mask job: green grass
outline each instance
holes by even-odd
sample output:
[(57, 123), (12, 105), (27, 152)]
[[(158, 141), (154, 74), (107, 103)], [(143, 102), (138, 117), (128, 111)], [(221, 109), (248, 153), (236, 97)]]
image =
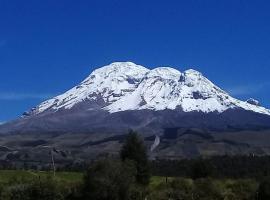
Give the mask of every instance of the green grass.
[[(41, 179), (45, 178), (49, 176), (53, 176), (53, 173), (51, 172), (40, 171), (24, 170), (0, 170), (0, 183), (7, 183), (15, 179), (23, 179), (27, 180), (30, 179), (39, 178), (40, 176)], [(55, 178), (60, 181), (67, 182), (78, 182), (82, 181), (83, 175), (83, 173), (75, 172), (56, 172), (56, 174)]]
[[(152, 178), (151, 176), (150, 187), (150, 188), (154, 188), (161, 184), (162, 183), (166, 183), (166, 177), (157, 176), (153, 176)], [(167, 180), (168, 181), (172, 180), (173, 179), (172, 177), (168, 177)]]
[[(53, 172), (44, 171), (24, 170), (0, 170), (0, 183), (7, 183), (15, 179), (19, 179), (30, 180), (30, 179), (39, 178), (44, 179), (49, 176), (53, 177)], [(56, 179), (63, 182), (68, 182), (73, 183), (82, 181), (83, 177), (83, 173), (81, 172), (56, 172)], [(153, 176), (150, 183), (150, 187), (154, 188), (162, 183), (166, 183), (166, 178), (164, 177), (157, 176)], [(168, 177), (168, 181), (172, 180), (174, 178)]]
[[(17, 180), (26, 180), (41, 179), (45, 180), (48, 176), (53, 177), (53, 172), (44, 171), (22, 170), (0, 170), (0, 185), (5, 184), (12, 182), (17, 182)], [(250, 190), (254, 191), (258, 188), (258, 184), (256, 180), (242, 179), (213, 179), (211, 180), (219, 191), (223, 194), (232, 192), (232, 189), (236, 187), (240, 187), (241, 189), (246, 191)], [(60, 184), (67, 185), (81, 183), (83, 178), (83, 173), (77, 172), (56, 172), (55, 178)], [(156, 176), (152, 176), (149, 187), (150, 191), (159, 191), (167, 187), (166, 182), (166, 177)], [(191, 185), (195, 184), (193, 180), (185, 178), (183, 178), (182, 181), (184, 180), (189, 181)], [(168, 177), (167, 180), (169, 183), (178, 177)]]

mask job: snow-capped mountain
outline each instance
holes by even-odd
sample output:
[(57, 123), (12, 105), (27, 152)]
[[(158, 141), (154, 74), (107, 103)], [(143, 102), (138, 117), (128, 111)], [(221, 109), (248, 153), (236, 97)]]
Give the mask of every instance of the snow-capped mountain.
[(235, 99), (214, 84), (199, 72), (192, 69), (181, 72), (175, 69), (168, 67), (159, 67), (151, 70), (131, 62), (116, 62), (95, 70), (81, 83), (65, 93), (48, 100), (42, 103), (31, 111), (26, 113), (26, 115), (37, 115), (45, 112), (54, 112), (66, 109), (71, 109), (77, 106), (81, 103), (89, 102), (89, 106), (84, 108), (89, 110), (102, 109), (110, 113), (114, 113), (122, 111), (135, 110), (150, 110), (159, 111), (168, 109), (173, 110), (177, 109), (186, 112), (196, 111), (205, 113), (216, 112), (221, 113), (230, 109), (241, 109), (263, 114), (270, 115), (270, 110), (261, 107), (257, 101), (251, 99), (246, 102)]
[(54, 146), (66, 151), (74, 153), (76, 158), (94, 158), (99, 154), (114, 152), (118, 153), (122, 141), (129, 129), (134, 129), (143, 135), (151, 153), (151, 157), (159, 156), (166, 158), (192, 157), (202, 155), (218, 155), (247, 154), (270, 155), (270, 111), (260, 106), (259, 102), (253, 99), (245, 101), (236, 100), (197, 71), (191, 69), (181, 72), (170, 67), (160, 67), (151, 69), (129, 62), (117, 62), (95, 70), (82, 82), (68, 91), (44, 102), (27, 112), (19, 119), (0, 125), (1, 145), (21, 150), (22, 156), (27, 151), (34, 159), (38, 159), (47, 153), (40, 154), (39, 148), (45, 145)]
[(84, 80), (79, 84), (66, 92), (44, 102), (27, 112), (19, 119), (0, 126), (0, 133), (7, 133), (58, 132), (62, 133), (71, 132), (109, 132), (113, 134), (126, 132), (130, 128), (138, 130), (147, 135), (154, 133), (163, 134), (165, 129), (172, 128), (197, 128), (205, 130), (234, 130), (261, 129), (270, 128), (270, 111), (263, 107), (262, 108), (256, 100), (241, 101), (232, 97), (205, 77), (200, 72), (190, 69), (182, 72), (170, 67), (159, 67), (154, 69), (150, 69), (130, 62), (116, 62), (95, 70)]

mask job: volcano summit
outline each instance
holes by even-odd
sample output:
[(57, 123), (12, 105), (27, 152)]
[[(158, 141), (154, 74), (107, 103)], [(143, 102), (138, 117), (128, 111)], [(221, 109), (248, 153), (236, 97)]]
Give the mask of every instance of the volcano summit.
[[(255, 100), (242, 101), (232, 97), (209, 80), (198, 71), (191, 69), (182, 72), (170, 67), (159, 67), (151, 70), (145, 67), (129, 62), (116, 62), (95, 70), (82, 82), (66, 92), (46, 101), (26, 112), (19, 119), (0, 125), (0, 133), (7, 135), (40, 135), (47, 142), (45, 135), (52, 134), (61, 138), (61, 144), (58, 144), (60, 139), (54, 140), (55, 144), (62, 145), (71, 144), (65, 141), (66, 137), (73, 138), (76, 145), (81, 146), (115, 142), (119, 142), (128, 129), (137, 129), (151, 144), (158, 136), (160, 143), (158, 147), (165, 145), (160, 151), (170, 152), (170, 155), (188, 155), (201, 154), (203, 149), (212, 144), (213, 149), (206, 151), (210, 154), (234, 152), (240, 151), (268, 153), (266, 141), (270, 127), (270, 110), (263, 107)], [(81, 133), (87, 138), (86, 140), (79, 137)]]
[(21, 119), (17, 120), (6, 125), (8, 128), (0, 129), (3, 132), (84, 132), (95, 132), (95, 130), (114, 131), (121, 132), (121, 129), (143, 129), (147, 132), (157, 132), (162, 133), (163, 128), (173, 128), (178, 127), (212, 129), (225, 130), (232, 127), (243, 129), (258, 127), (265, 127), (270, 126), (270, 110), (253, 103), (250, 101), (245, 102), (234, 98), (214, 84), (199, 72), (192, 69), (181, 72), (175, 69), (168, 67), (160, 67), (150, 70), (142, 66), (129, 62), (116, 62), (95, 70), (82, 82), (68, 91), (44, 102), (29, 111), (24, 113)]

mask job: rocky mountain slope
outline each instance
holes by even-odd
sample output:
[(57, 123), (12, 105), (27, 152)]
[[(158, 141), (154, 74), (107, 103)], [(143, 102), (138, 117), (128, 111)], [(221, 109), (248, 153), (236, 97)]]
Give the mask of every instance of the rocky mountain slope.
[(209, 80), (199, 72), (192, 69), (182, 72), (169, 67), (159, 67), (151, 70), (139, 65), (129, 62), (116, 62), (95, 70), (82, 82), (68, 91), (44, 102), (27, 112), (20, 118), (0, 126), (1, 139), (0, 144), (4, 149), (3, 157), (15, 152), (30, 152), (34, 154), (33, 159), (38, 156), (33, 149), (43, 152), (42, 146), (53, 146), (70, 153), (71, 158), (76, 151), (76, 156), (83, 157), (96, 156), (105, 152), (116, 152), (129, 128), (137, 130), (143, 135), (154, 157), (171, 157), (176, 158), (203, 155), (230, 154), (270, 154), (270, 110), (260, 106), (258, 101), (251, 99), (245, 102), (232, 97)]

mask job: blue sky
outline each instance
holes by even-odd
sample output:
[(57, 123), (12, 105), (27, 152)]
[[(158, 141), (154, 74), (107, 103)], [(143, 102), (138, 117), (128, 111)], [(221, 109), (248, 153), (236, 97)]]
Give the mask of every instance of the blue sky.
[(208, 78), (237, 98), (244, 99), (251, 97), (258, 99), (265, 107), (270, 107), (270, 5), (269, 1), (239, 0), (171, 0), (165, 1), (153, 0), (90, 0), (48, 0), (44, 1), (34, 0), (0, 0), (0, 122), (16, 118), (24, 111), (50, 97), (65, 91), (84, 79), (95, 68), (116, 61), (131, 61), (152, 68), (156, 66), (173, 66), (182, 71), (191, 67), (202, 72)]

